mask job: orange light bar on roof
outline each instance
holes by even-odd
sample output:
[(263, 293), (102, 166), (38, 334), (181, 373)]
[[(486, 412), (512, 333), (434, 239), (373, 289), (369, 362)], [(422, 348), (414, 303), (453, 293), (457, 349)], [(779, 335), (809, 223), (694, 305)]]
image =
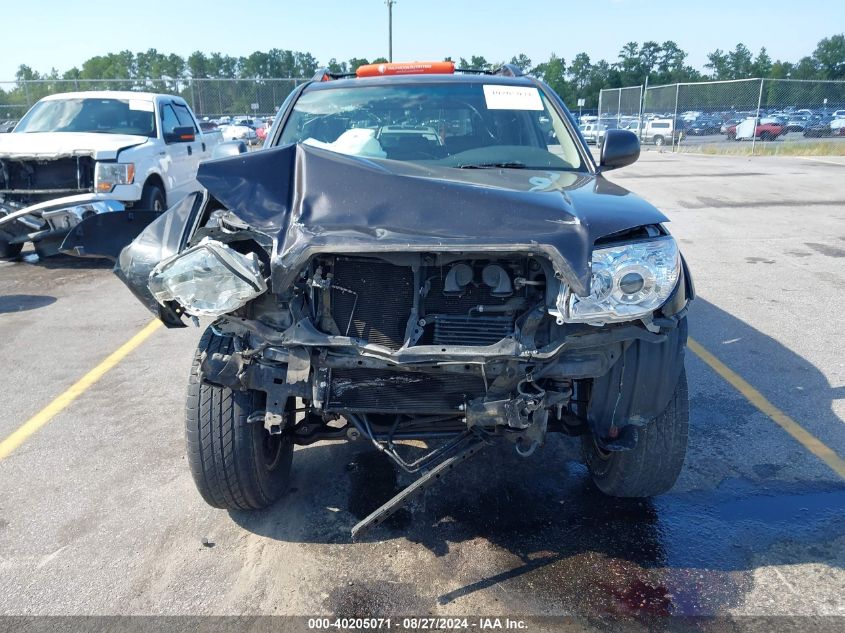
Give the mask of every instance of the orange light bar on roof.
[(451, 61), (444, 61), (442, 62), (412, 62), (372, 64), (360, 66), (356, 71), (356, 76), (360, 78), (365, 77), (373, 77), (391, 75), (426, 74), (453, 74), (455, 69), (455, 64)]

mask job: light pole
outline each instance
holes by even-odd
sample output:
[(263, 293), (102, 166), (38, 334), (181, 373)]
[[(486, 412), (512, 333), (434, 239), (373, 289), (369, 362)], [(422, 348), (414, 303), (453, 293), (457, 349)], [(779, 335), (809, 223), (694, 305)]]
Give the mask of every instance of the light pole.
[(388, 7), (389, 29), (389, 50), (388, 61), (393, 63), (392, 44), (392, 7), (396, 0), (385, 0), (385, 3)]

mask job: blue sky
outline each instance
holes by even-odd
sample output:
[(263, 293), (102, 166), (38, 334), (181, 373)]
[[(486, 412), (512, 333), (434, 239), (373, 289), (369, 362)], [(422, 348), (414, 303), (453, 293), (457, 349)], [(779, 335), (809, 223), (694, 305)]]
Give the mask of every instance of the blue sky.
[[(524, 51), (536, 64), (553, 52), (569, 61), (579, 52), (586, 51), (594, 61), (602, 57), (614, 61), (621, 46), (628, 41), (673, 39), (690, 54), (689, 63), (701, 69), (710, 50), (732, 48), (741, 41), (755, 52), (764, 45), (773, 59), (795, 59), (811, 53), (819, 39), (845, 30), (843, 0), (745, 2), (738, 0), (586, 0), (399, 0), (394, 7), (394, 59), (421, 60), (481, 54), (494, 62)], [(0, 80), (12, 79), (19, 64), (26, 63), (43, 73), (54, 66), (62, 72), (94, 55), (126, 49), (137, 51), (152, 48), (185, 56), (198, 49), (207, 52), (216, 50), (236, 56), (274, 47), (312, 52), (318, 59), (387, 56), (387, 10), (383, 0), (250, 0), (243, 2), (212, 0), (128, 0), (29, 0), (25, 2), (4, 2), (0, 15)]]

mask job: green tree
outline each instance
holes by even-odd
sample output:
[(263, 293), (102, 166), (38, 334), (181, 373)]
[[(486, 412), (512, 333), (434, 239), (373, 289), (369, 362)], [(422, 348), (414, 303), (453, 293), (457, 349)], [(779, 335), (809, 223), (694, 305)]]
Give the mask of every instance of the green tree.
[(524, 73), (528, 72), (532, 65), (532, 60), (524, 54), (520, 53), (520, 54), (511, 58), (510, 63), (518, 67)]
[(351, 58), (348, 63), (349, 67), (349, 71), (353, 73), (357, 71), (358, 67), (371, 63), (365, 58)]
[(772, 61), (765, 47), (762, 47), (759, 52), (752, 65), (752, 76), (759, 77), (765, 78), (770, 77), (772, 70)]
[(328, 70), (332, 73), (339, 74), (345, 74), (349, 72), (347, 62), (338, 62), (335, 58), (331, 58), (327, 65)]
[(209, 61), (205, 54), (201, 51), (195, 51), (187, 58), (187, 66), (190, 73), (193, 78), (205, 78), (209, 76)]
[(739, 79), (750, 78), (753, 74), (753, 64), (751, 51), (743, 44), (739, 43), (732, 52), (728, 53), (729, 64), (731, 69), (732, 79)]
[(589, 55), (583, 52), (576, 55), (568, 70), (568, 76), (576, 92), (577, 98), (585, 96), (582, 94), (590, 82), (592, 70), (592, 66)]
[(721, 49), (717, 49), (707, 55), (708, 61), (705, 65), (705, 67), (710, 69), (712, 74), (712, 78), (719, 80), (731, 78), (731, 74), (730, 61), (728, 55), (724, 53)]
[(819, 72), (822, 78), (832, 80), (841, 79), (845, 79), (845, 34), (840, 34), (820, 40), (813, 54), (814, 59)]
[(572, 100), (572, 95), (566, 78), (567, 70), (565, 59), (553, 53), (547, 61), (539, 64), (532, 69), (530, 73), (544, 81), (567, 102)]

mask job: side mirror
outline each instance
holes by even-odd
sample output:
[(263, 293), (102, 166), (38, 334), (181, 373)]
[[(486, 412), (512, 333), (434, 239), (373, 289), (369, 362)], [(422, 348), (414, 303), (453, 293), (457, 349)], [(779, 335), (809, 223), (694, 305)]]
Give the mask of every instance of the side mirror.
[(195, 141), (195, 131), (193, 127), (189, 126), (182, 127), (175, 127), (171, 133), (165, 133), (164, 138), (166, 143), (191, 142)]
[(237, 140), (220, 142), (213, 148), (211, 158), (214, 159), (229, 157), (245, 153), (249, 150), (243, 141)]
[(635, 134), (626, 130), (606, 130), (600, 153), (600, 171), (606, 171), (623, 167), (633, 163), (640, 157), (640, 142)]

